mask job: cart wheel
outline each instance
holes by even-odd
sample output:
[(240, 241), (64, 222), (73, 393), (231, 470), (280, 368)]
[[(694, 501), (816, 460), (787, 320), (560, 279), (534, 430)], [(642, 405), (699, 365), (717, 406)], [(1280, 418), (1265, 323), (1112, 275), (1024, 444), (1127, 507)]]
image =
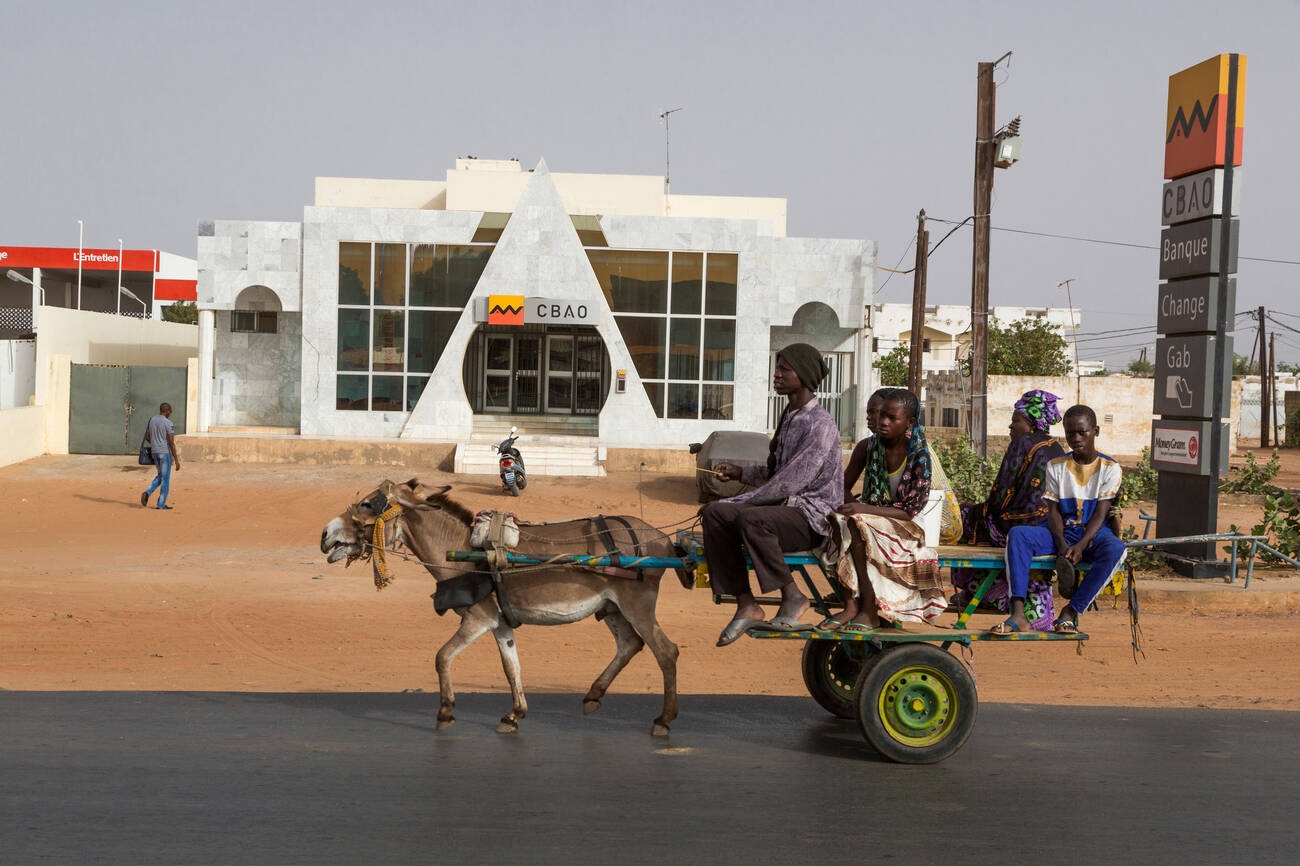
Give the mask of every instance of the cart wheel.
[(930, 644), (902, 644), (882, 653), (878, 661), (862, 670), (855, 688), (859, 726), (868, 742), (886, 757), (897, 762), (914, 764), (935, 763), (954, 755), (964, 744), (975, 726), (978, 704), (975, 683), (967, 668), (950, 653)]
[(811, 639), (806, 642), (802, 658), (802, 671), (805, 684), (810, 694), (822, 708), (842, 719), (855, 719), (857, 712), (855, 689), (863, 668), (874, 664), (881, 654), (874, 646), (861, 642), (844, 643), (838, 640)]

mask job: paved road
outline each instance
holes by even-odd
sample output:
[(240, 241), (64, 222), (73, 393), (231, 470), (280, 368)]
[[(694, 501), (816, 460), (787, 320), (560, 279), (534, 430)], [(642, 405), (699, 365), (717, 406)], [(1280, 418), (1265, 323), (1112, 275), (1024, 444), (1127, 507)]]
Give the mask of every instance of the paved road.
[(669, 743), (647, 735), (658, 704), (652, 697), (615, 695), (595, 716), (582, 717), (577, 695), (534, 695), (521, 734), (501, 737), (492, 731), (509, 698), (499, 694), (461, 696), (456, 728), (435, 733), (436, 696), (428, 694), (0, 693), (0, 864), (710, 863), (770, 862), (815, 863), (1292, 863), (1300, 838), (1294, 807), (1300, 799), (1300, 715), (1266, 711), (1126, 710), (985, 704), (966, 749), (940, 765), (921, 767), (885, 763), (861, 740), (854, 723), (829, 719), (807, 698), (687, 696)]

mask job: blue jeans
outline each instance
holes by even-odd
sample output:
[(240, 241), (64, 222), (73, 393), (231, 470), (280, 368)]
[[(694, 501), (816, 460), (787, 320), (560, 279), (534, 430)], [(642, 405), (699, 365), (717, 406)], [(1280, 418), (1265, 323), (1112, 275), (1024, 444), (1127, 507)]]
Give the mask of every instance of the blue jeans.
[(161, 492), (157, 504), (157, 508), (163, 508), (166, 504), (167, 497), (169, 492), (169, 484), (172, 465), (172, 455), (168, 452), (155, 452), (153, 456), (154, 462), (158, 472), (147, 491), (147, 495), (151, 495), (161, 487)]
[[(1082, 561), (1089, 564), (1089, 569), (1084, 574), (1069, 604), (1077, 613), (1086, 610), (1124, 562), (1127, 551), (1125, 544), (1108, 528), (1103, 525), (1082, 555)], [(1056, 545), (1047, 526), (1014, 526), (1009, 533), (1005, 556), (1011, 597), (1024, 599), (1027, 595), (1031, 562), (1034, 556), (1056, 554)], [(1064, 526), (1064, 537), (1068, 545), (1073, 545), (1084, 535), (1085, 527), (1080, 524)]]

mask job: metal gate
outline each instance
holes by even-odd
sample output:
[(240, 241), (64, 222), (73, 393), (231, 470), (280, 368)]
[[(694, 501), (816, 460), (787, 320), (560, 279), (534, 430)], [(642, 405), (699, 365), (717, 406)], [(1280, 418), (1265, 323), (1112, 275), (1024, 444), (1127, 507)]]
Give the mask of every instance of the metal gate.
[(182, 367), (118, 366), (72, 364), (70, 377), (69, 452), (80, 454), (129, 454), (137, 451), (149, 418), (156, 414), (160, 403), (170, 403), (173, 410), (171, 418), (178, 435), (186, 430), (187, 369)]
[[(855, 427), (855, 410), (858, 400), (857, 387), (854, 381), (853, 364), (854, 354), (850, 352), (823, 353), (823, 359), (831, 371), (819, 385), (815, 393), (820, 403), (835, 418), (843, 440), (852, 442), (858, 436)], [(772, 434), (787, 403), (786, 398), (769, 390), (768, 403), (768, 434)], [(769, 356), (769, 383), (775, 370), (776, 352)]]

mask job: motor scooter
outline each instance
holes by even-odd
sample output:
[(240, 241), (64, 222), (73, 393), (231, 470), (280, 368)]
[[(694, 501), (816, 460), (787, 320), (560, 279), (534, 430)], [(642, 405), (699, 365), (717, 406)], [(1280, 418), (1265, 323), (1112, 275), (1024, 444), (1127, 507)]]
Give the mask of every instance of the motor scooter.
[(527, 487), (524, 462), (519, 451), (515, 446), (515, 442), (519, 438), (516, 427), (512, 426), (508, 437), (499, 444), (491, 447), (499, 453), (499, 473), (503, 486), (509, 491), (512, 496), (519, 496), (519, 491)]

